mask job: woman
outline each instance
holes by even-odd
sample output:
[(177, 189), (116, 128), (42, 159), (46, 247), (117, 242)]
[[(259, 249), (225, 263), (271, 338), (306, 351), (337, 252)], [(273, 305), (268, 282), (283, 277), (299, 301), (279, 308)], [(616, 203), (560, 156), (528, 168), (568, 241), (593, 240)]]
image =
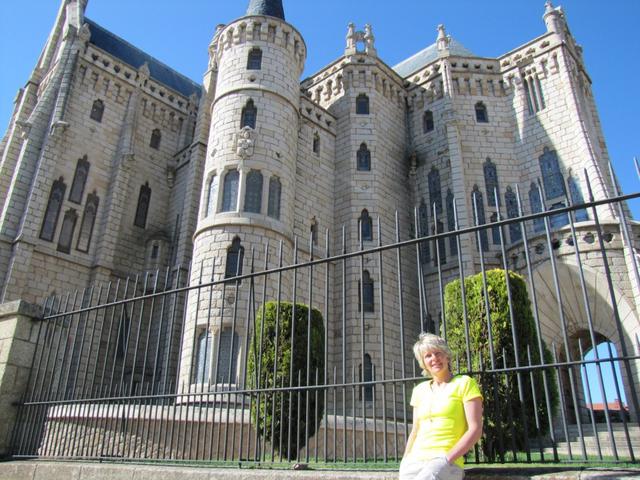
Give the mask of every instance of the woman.
[(413, 348), (414, 354), (425, 376), (431, 376), (430, 380), (421, 383), (414, 388), (410, 402), (413, 407), (413, 426), (400, 467), (400, 480), (461, 480), (464, 476), (464, 456), (480, 438), (482, 433), (482, 396), (475, 380), (465, 375), (452, 375), (450, 364), (452, 354), (444, 339), (432, 334), (422, 333)]

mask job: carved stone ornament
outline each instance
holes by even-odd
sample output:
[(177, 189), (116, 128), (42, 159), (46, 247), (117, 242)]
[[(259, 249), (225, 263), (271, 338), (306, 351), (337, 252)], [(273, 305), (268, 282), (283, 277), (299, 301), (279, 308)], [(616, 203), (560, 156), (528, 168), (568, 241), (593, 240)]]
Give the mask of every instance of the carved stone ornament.
[(236, 134), (235, 139), (235, 149), (238, 156), (243, 159), (246, 159), (252, 156), (254, 152), (255, 141), (254, 140), (254, 130), (246, 125)]

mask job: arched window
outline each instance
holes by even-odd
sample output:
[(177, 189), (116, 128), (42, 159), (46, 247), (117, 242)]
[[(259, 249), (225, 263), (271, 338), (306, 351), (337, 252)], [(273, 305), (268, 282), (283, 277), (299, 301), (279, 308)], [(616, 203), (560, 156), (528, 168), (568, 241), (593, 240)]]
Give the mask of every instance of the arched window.
[(75, 209), (68, 209), (65, 213), (59, 238), (58, 243), (57, 250), (63, 253), (70, 253), (73, 236), (75, 230), (75, 226), (77, 221), (77, 214)]
[(318, 224), (317, 220), (314, 215), (310, 223), (310, 234), (311, 240), (314, 245), (318, 245)]
[(229, 170), (224, 177), (223, 189), (222, 212), (236, 211), (238, 194), (239, 178), (239, 174), (238, 170)]
[(433, 112), (429, 110), (426, 110), (423, 116), (423, 132), (425, 133), (430, 132), (434, 130), (434, 125)]
[(99, 198), (95, 192), (88, 195), (84, 210), (78, 239), (76, 249), (79, 251), (86, 253), (89, 251), (93, 230), (95, 223), (99, 202)]
[[(519, 214), (516, 195), (515, 194), (510, 186), (508, 186), (505, 195), (505, 199), (507, 215), (509, 219), (516, 218), (520, 215)], [(519, 222), (517, 223), (513, 223), (509, 225), (509, 230), (511, 243), (514, 243), (522, 239), (522, 232), (521, 227)]]
[[(486, 221), (483, 198), (482, 199), (482, 194), (479, 190), (478, 186), (474, 185), (472, 193), (472, 208), (474, 212), (475, 225), (484, 225)], [(483, 230), (479, 230), (480, 240), (482, 251), (488, 251), (488, 237), (486, 229), (481, 229)]]
[(87, 160), (87, 155), (77, 161), (76, 168), (69, 197), (69, 201), (80, 204), (81, 203), (83, 194), (87, 179), (90, 166), (89, 162)]
[[(360, 364), (360, 377), (363, 382), (371, 382), (374, 380), (372, 360), (368, 353), (364, 355), (364, 366)], [(360, 392), (360, 399), (366, 401), (373, 401), (373, 397), (374, 389), (373, 385), (364, 385)]]
[(204, 384), (209, 383), (209, 379), (211, 352), (212, 345), (211, 338), (211, 333), (207, 330), (200, 333), (197, 339), (197, 350), (195, 374), (192, 382)]
[(548, 200), (565, 196), (564, 178), (560, 169), (558, 157), (556, 151), (550, 149), (546, 147), (543, 149), (543, 153), (539, 158), (539, 162), (542, 175), (545, 197)]
[(241, 119), (241, 123), (240, 128), (248, 127), (254, 129), (256, 128), (257, 110), (254, 104), (253, 100), (249, 99), (245, 106), (242, 110)]
[[(447, 207), (447, 219), (448, 231), (451, 232), (456, 230), (456, 226), (455, 215), (456, 215), (454, 201), (454, 196), (450, 189), (447, 189), (446, 201)], [(458, 251), (457, 246), (456, 236), (454, 235), (449, 237), (449, 248), (452, 255), (457, 255)]]
[(220, 336), (217, 368), (216, 377), (216, 383), (223, 383), (232, 384), (236, 383), (236, 377), (238, 358), (239, 342), (238, 335), (230, 329), (223, 329)]
[(356, 114), (364, 114), (368, 115), (370, 112), (369, 101), (369, 97), (365, 94), (361, 94), (357, 96), (356, 101)]
[(268, 216), (280, 220), (281, 189), (281, 183), (279, 178), (275, 176), (270, 178), (269, 185), (268, 210)]
[(151, 136), (149, 145), (150, 147), (155, 149), (159, 149), (161, 141), (161, 133), (159, 129), (154, 129)]
[(371, 154), (367, 147), (366, 143), (362, 143), (357, 153), (357, 171), (371, 171)]
[(496, 166), (488, 156), (483, 166), (484, 177), (485, 183), (485, 187), (487, 194), (487, 203), (489, 206), (496, 207), (496, 194), (498, 198), (500, 194), (499, 189), (497, 170)]
[[(439, 260), (439, 264), (442, 265), (446, 263), (446, 257), (445, 242), (444, 238), (439, 238), (438, 240), (433, 242), (434, 256), (434, 266), (438, 268), (438, 258)], [(444, 225), (442, 221), (438, 220), (437, 219), (436, 226), (432, 227), (432, 233), (437, 234), (444, 233)]]
[[(569, 176), (568, 181), (569, 190), (571, 198), (572, 205), (578, 205), (584, 203), (584, 199), (578, 182), (574, 176)], [(575, 210), (575, 219), (577, 222), (586, 221), (590, 218), (589, 217), (586, 209)]]
[(438, 214), (442, 214), (442, 205), (441, 184), (439, 171), (434, 165), (428, 175), (428, 182), (430, 202), (431, 209), (435, 204), (436, 211)]
[(209, 179), (207, 190), (207, 199), (205, 216), (207, 217), (214, 214), (216, 211), (217, 205), (218, 185), (219, 181), (219, 177), (214, 173)]
[(262, 50), (256, 47), (249, 51), (247, 63), (247, 70), (261, 70), (262, 55)]
[(233, 240), (231, 246), (227, 250), (225, 272), (225, 278), (231, 278), (242, 275), (244, 248), (241, 244), (240, 238), (236, 236)]
[(103, 101), (98, 99), (93, 102), (92, 108), (90, 114), (90, 118), (100, 123), (102, 121), (104, 110), (104, 105)]
[(483, 102), (479, 102), (475, 104), (475, 109), (476, 121), (479, 123), (488, 123), (489, 121), (488, 112), (486, 107)]
[(64, 182), (63, 177), (61, 177), (53, 183), (50, 193), (40, 233), (40, 238), (47, 241), (53, 241), (54, 236), (66, 189), (66, 185)]
[[(542, 207), (542, 203), (541, 194), (537, 185), (532, 182), (530, 187), (529, 194), (529, 198), (531, 213), (539, 213), (543, 211)], [(543, 218), (533, 219), (534, 231), (537, 232), (544, 231), (545, 227)]]
[(252, 213), (261, 213), (262, 190), (263, 186), (263, 176), (259, 170), (251, 170), (247, 176), (244, 204), (244, 211)]
[[(419, 223), (418, 228), (419, 226), (418, 236), (421, 237), (427, 236), (429, 231), (429, 226), (428, 217), (429, 209), (425, 201), (423, 197), (418, 208)], [(422, 241), (419, 248), (421, 260), (422, 264), (426, 264), (431, 261), (429, 242), (427, 241)]]
[[(492, 241), (494, 245), (499, 245), (501, 244), (500, 239), (500, 232), (498, 227), (492, 227), (491, 231), (492, 233)], [(490, 223), (495, 223), (498, 221), (498, 217), (497, 212), (493, 212), (490, 217)]]
[(364, 269), (362, 280), (362, 293), (360, 290), (360, 280), (358, 283), (358, 311), (361, 311), (362, 308), (364, 312), (374, 312), (374, 283), (368, 271)]
[(145, 229), (150, 204), (151, 190), (147, 181), (145, 184), (140, 187), (139, 197), (134, 220), (134, 225)]
[(367, 209), (363, 209), (359, 218), (360, 228), (361, 237), (363, 241), (373, 241), (373, 231), (372, 220), (369, 214)]
[(317, 155), (320, 153), (320, 138), (318, 133), (316, 132), (314, 135), (313, 139), (313, 143), (312, 150), (313, 148), (313, 153)]

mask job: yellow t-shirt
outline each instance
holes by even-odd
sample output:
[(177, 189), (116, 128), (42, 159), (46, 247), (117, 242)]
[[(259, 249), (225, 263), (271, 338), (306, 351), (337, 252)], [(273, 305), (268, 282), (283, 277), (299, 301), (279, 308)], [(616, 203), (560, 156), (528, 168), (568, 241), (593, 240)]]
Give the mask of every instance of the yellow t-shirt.
[[(456, 375), (443, 389), (431, 390), (431, 380), (420, 383), (414, 388), (410, 403), (414, 408), (414, 423), (417, 422), (417, 434), (409, 455), (409, 459), (417, 461), (427, 461), (447, 453), (457, 442), (468, 429), (463, 404), (468, 401), (482, 396), (479, 388), (475, 380), (465, 375)], [(461, 455), (455, 462), (459, 467), (464, 467), (464, 459)]]

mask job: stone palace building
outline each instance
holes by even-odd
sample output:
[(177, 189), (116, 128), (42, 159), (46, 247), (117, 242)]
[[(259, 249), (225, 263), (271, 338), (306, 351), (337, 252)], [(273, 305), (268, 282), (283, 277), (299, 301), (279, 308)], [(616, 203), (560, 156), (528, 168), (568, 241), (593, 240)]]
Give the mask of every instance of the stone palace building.
[[(282, 0), (251, 0), (245, 16), (217, 27), (209, 47), (209, 64), (201, 84), (192, 81), (84, 16), (87, 0), (62, 0), (57, 19), (32, 75), (18, 93), (10, 125), (0, 145), (0, 303), (19, 299), (36, 303), (49, 296), (142, 274), (151, 286), (158, 271), (191, 284), (230, 277), (268, 266), (277, 267), (280, 248), (285, 264), (333, 254), (395, 242), (396, 211), (402, 240), (482, 223), (518, 216), (518, 192), (524, 214), (565, 207), (567, 198), (579, 204), (588, 197), (585, 171), (596, 200), (614, 196), (616, 182), (609, 171), (609, 158), (581, 48), (571, 34), (564, 10), (546, 2), (540, 36), (496, 58), (479, 57), (434, 24), (434, 43), (393, 67), (377, 55), (373, 26), (348, 25), (345, 48), (327, 67), (300, 81), (308, 51), (302, 34), (286, 21)], [(311, 301), (336, 319), (345, 316), (347, 329), (328, 321), (330, 361), (341, 362), (343, 335), (349, 368), (360, 360), (360, 335), (353, 335), (363, 319), (368, 337), (365, 376), (381, 368), (379, 337), (385, 336), (389, 355), (401, 346), (395, 259), (348, 264), (345, 272), (331, 268), (329, 286), (324, 289), (324, 269), (298, 279), (299, 301), (308, 301), (309, 281), (321, 286)], [(446, 281), (457, 277), (460, 258), (466, 275), (480, 271), (480, 250), (488, 267), (502, 266), (499, 230), (489, 228), (480, 234), (446, 238), (421, 245), (419, 255), (402, 257), (403, 276), (420, 280), (405, 283), (404, 328), (410, 340), (422, 329), (435, 330), (440, 322), (439, 275)], [(200, 356), (201, 345), (219, 337), (221, 350), (234, 345), (235, 356), (217, 369), (233, 377), (245, 363), (245, 321), (231, 327), (232, 314), (219, 321), (216, 312), (236, 304), (238, 319), (247, 315), (248, 291), (217, 286), (204, 301), (191, 291), (182, 323), (174, 326), (173, 368), (182, 384), (211, 383), (212, 358), (228, 358), (223, 355)], [(623, 241), (616, 205), (597, 207), (603, 225), (619, 315), (628, 347), (640, 331), (638, 282), (632, 268), (633, 254)], [(620, 343), (590, 209), (575, 213), (588, 292), (593, 296), (593, 322), (600, 339)], [(553, 246), (571, 341), (586, 337), (587, 329), (567, 213), (552, 216)], [(537, 283), (540, 315), (548, 342), (561, 337), (544, 221), (528, 221), (529, 244)], [(504, 228), (510, 267), (526, 275), (521, 229), (514, 225)], [(283, 299), (291, 299), (292, 277), (283, 278)], [(381, 332), (377, 320), (382, 307), (387, 321)], [(275, 299), (277, 286), (272, 280), (265, 290)]]

